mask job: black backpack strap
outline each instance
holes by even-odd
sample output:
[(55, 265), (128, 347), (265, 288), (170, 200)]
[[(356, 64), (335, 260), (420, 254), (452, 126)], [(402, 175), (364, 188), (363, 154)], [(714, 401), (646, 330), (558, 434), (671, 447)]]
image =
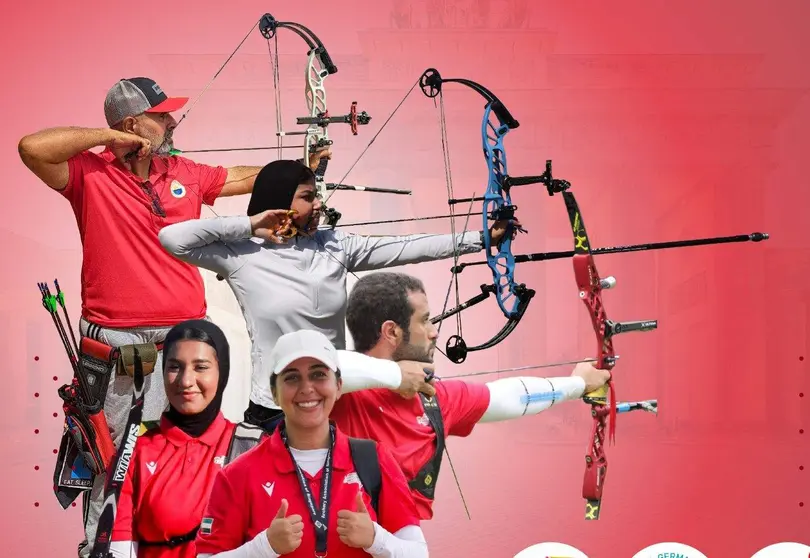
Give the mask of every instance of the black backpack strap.
[(376, 443), (374, 440), (354, 438), (349, 437), (349, 442), (353, 464), (356, 472), (364, 488), (371, 500), (371, 504), (376, 514), (378, 514), (379, 496), (382, 483), (377, 452)]
[(420, 392), (419, 396), (421, 399), (426, 416), (431, 426), (436, 434), (436, 443), (434, 453), (430, 460), (420, 469), (413, 480), (409, 482), (409, 487), (417, 491), (428, 499), (434, 500), (435, 488), (440, 469), (445, 443), (445, 435), (443, 419), (437, 397), (428, 398)]
[(231, 440), (226, 457), (225, 466), (244, 453), (256, 446), (265, 438), (269, 435), (261, 427), (245, 422), (241, 422), (236, 425)]

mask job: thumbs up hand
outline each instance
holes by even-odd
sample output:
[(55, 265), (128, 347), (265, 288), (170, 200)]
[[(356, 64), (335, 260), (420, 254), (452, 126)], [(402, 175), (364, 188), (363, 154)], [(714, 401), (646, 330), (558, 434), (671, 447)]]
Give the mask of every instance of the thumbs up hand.
[(344, 509), (338, 511), (337, 532), (342, 542), (348, 546), (356, 548), (367, 549), (374, 543), (375, 533), (374, 526), (363, 498), (363, 490), (359, 488), (355, 500), (354, 511)]
[(363, 499), (361, 490), (358, 490), (357, 495), (355, 501), (355, 512), (364, 514), (369, 515), (368, 510)]
[(292, 553), (300, 546), (303, 536), (303, 531), (304, 525), (302, 517), (296, 514), (287, 517), (288, 507), (288, 500), (282, 499), (279, 509), (269, 528), (265, 531), (269, 544), (275, 553), (281, 555)]

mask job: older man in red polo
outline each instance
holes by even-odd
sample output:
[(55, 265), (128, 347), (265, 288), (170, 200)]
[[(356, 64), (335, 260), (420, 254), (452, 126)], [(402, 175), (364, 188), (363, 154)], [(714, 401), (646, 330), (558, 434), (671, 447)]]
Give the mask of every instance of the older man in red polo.
[[(168, 97), (153, 79), (138, 77), (120, 80), (108, 91), (104, 106), (107, 128), (60, 127), (47, 129), (22, 137), (18, 149), (23, 162), (40, 180), (67, 199), (75, 215), (83, 248), (81, 279), (82, 316), (80, 322), (81, 334), (113, 347), (144, 343), (161, 344), (170, 327), (182, 321), (206, 317), (205, 286), (198, 269), (171, 256), (160, 244), (157, 233), (168, 224), (201, 217), (201, 204), (213, 205), (217, 198), (251, 193), (254, 179), (261, 167), (240, 166), (227, 168), (200, 164), (179, 156), (171, 156), (172, 134), (178, 122), (172, 114), (187, 104), (188, 98)], [(104, 408), (114, 444), (118, 447), (127, 421), (132, 393), (132, 379), (111, 370)], [(98, 475), (86, 504), (85, 529), (87, 540), (80, 545), (79, 557), (89, 556), (103, 500), (104, 475)], [(160, 373), (146, 376), (143, 421), (158, 420), (167, 403)], [(326, 152), (314, 155), (310, 163), (315, 165)], [(154, 369), (163, 370), (159, 356)]]

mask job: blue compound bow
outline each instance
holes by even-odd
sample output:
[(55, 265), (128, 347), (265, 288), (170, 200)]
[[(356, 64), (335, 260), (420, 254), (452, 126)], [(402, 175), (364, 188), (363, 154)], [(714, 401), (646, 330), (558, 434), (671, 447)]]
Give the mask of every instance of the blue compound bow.
[[(488, 298), (493, 292), (507, 323), (490, 340), (474, 346), (468, 346), (462, 335), (460, 318), (458, 322), (458, 333), (447, 340), (446, 355), (453, 363), (463, 363), (469, 352), (491, 348), (506, 339), (519, 323), (536, 291), (515, 280), (515, 261), (512, 251), (512, 238), (516, 232), (525, 232), (514, 221), (517, 208), (511, 201), (511, 187), (532, 184), (545, 184), (550, 194), (562, 191), (568, 185), (564, 181), (552, 179), (550, 163), (542, 176), (511, 177), (508, 173), (504, 139), (511, 130), (519, 127), (519, 123), (500, 100), (488, 89), (473, 81), (460, 78), (443, 78), (435, 68), (425, 70), (419, 81), (420, 88), (427, 97), (434, 98), (441, 95), (443, 83), (456, 83), (467, 86), (481, 95), (486, 101), (481, 127), (482, 146), (488, 170), (487, 187), (483, 197), (453, 199), (451, 190), (448, 202), (452, 206), (459, 203), (482, 201), (483, 241), (487, 259), (486, 263), (492, 272), (493, 284), (481, 285), (481, 293), (432, 319), (432, 323), (438, 323)], [(498, 245), (493, 242), (489, 221), (507, 222), (504, 236)], [(457, 282), (455, 270), (452, 279)]]

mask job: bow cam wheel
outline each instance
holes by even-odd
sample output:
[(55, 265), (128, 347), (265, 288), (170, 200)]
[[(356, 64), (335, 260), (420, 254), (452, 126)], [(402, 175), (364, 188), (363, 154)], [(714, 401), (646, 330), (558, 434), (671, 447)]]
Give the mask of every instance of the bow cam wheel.
[(267, 13), (261, 18), (259, 24), (259, 28), (261, 33), (264, 38), (269, 39), (273, 38), (276, 32), (278, 25), (277, 21), (271, 14)]
[(441, 92), (442, 80), (440, 73), (435, 68), (430, 68), (423, 73), (419, 81), (419, 85), (424, 95), (430, 98), (434, 98)]
[(454, 363), (457, 364), (463, 363), (466, 359), (468, 349), (464, 340), (459, 335), (454, 335), (447, 339), (446, 348), (446, 355), (449, 360)]

